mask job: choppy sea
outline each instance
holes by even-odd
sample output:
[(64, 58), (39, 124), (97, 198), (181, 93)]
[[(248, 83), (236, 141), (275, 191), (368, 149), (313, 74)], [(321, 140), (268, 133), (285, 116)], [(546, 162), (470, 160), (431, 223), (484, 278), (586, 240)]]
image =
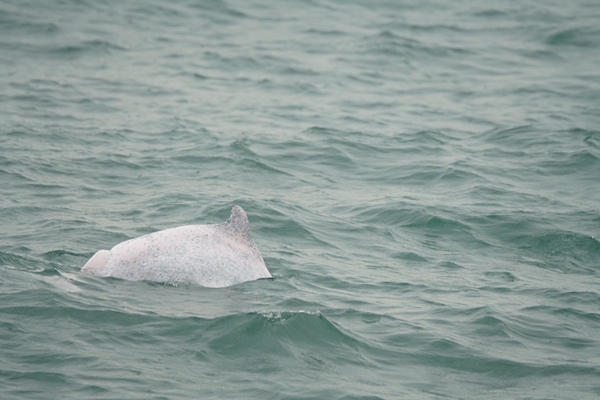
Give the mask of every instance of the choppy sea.
[[(1, 0), (0, 5), (0, 399), (347, 399), (595, 399), (600, 398), (600, 7), (599, 1), (344, 1), (340, 0), (236, 1)], [(144, 234), (180, 225), (222, 223), (236, 203), (247, 211), (254, 239), (274, 277), (215, 290), (188, 283), (130, 281), (85, 276), (79, 270), (96, 251)]]

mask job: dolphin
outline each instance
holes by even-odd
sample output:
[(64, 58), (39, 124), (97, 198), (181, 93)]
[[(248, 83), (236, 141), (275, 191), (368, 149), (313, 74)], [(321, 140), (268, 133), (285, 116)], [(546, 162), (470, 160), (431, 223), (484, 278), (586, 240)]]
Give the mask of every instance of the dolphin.
[(110, 250), (99, 250), (80, 270), (95, 276), (119, 278), (132, 281), (143, 280), (174, 283), (181, 282), (192, 282), (206, 287), (220, 288), (271, 276), (259, 251), (251, 236), (248, 218), (244, 210), (237, 205), (232, 208), (230, 217), (226, 222), (219, 224), (181, 226), (152, 233), (117, 244)]

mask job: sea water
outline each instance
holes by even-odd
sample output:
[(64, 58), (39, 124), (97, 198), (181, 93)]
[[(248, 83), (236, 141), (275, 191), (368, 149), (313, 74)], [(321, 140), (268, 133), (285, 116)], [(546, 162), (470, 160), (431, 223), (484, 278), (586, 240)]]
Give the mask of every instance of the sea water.
[[(593, 399), (600, 397), (600, 10), (598, 1), (361, 1), (319, 0), (261, 1), (186, 0), (172, 1), (4, 0), (0, 2), (0, 399), (175, 399), (179, 398), (344, 399), (451, 398)], [(215, 290), (176, 282), (135, 282), (86, 276), (79, 269), (98, 250), (144, 234), (181, 225), (225, 222), (235, 203), (247, 210), (254, 239), (274, 277)]]

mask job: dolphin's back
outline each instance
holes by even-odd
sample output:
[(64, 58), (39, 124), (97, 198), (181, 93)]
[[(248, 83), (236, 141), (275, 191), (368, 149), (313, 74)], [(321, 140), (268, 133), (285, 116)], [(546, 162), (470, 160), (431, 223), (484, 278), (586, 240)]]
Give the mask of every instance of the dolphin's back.
[(88, 261), (82, 270), (101, 276), (108, 276), (130, 280), (147, 280), (161, 282), (194, 282), (206, 287), (224, 287), (247, 281), (271, 277), (262, 257), (250, 234), (249, 223), (246, 214), (240, 206), (234, 206), (229, 220), (225, 223), (212, 225), (194, 225), (178, 227), (157, 232), (123, 242), (115, 246), (109, 251), (101, 250)]

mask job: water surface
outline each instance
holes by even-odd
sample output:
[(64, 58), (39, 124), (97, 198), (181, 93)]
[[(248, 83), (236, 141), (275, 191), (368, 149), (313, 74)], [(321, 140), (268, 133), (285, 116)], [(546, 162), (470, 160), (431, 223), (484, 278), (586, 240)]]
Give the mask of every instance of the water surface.
[[(600, 8), (595, 1), (457, 1), (298, 1), (23, 1), (11, 0), (0, 3), (0, 395), (3, 399), (230, 398), (296, 399), (492, 398), (589, 399), (600, 397), (600, 28)], [(190, 284), (137, 282), (89, 277), (78, 271), (96, 251), (140, 235), (180, 225), (224, 222), (235, 203), (246, 209), (255, 240), (274, 278), (214, 290)]]

